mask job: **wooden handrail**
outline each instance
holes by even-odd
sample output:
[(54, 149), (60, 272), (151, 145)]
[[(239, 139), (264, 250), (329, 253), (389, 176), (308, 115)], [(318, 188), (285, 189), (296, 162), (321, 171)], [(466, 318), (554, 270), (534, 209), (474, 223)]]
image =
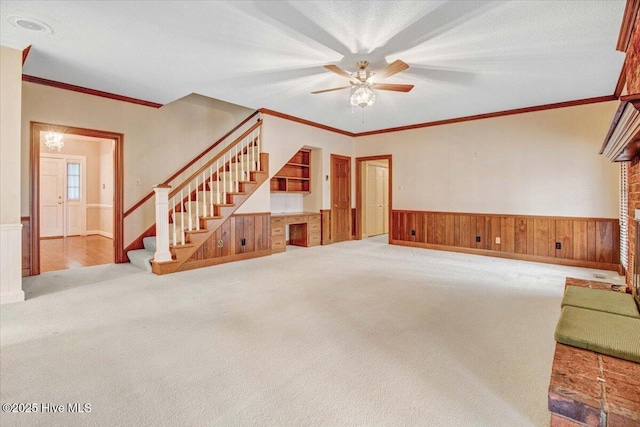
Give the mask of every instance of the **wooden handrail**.
[[(234, 132), (244, 125), (261, 111), (257, 110), (250, 115), (210, 146), (189, 162), (161, 184), (164, 185), (168, 184), (177, 177), (217, 146)], [(123, 219), (132, 213), (154, 196), (154, 192), (151, 191), (136, 203), (123, 214)]]
[(206, 164), (202, 166), (188, 178), (170, 192), (168, 198), (170, 199), (180, 192), (180, 190), (184, 189), (187, 185), (198, 177), (204, 172), (213, 164), (225, 154), (231, 150), (234, 146), (245, 138), (256, 129), (260, 127), (263, 122), (259, 121), (228, 145), (227, 149), (219, 153), (213, 158), (206, 163)]

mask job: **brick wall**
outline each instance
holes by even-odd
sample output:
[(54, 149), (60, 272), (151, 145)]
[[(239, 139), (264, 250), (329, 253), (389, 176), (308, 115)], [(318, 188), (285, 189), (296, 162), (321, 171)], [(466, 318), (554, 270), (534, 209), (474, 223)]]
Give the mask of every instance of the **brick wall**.
[(628, 164), (628, 240), (628, 266), (626, 274), (626, 279), (627, 285), (633, 289), (633, 278), (635, 262), (636, 235), (635, 216), (635, 210), (640, 208), (640, 157), (637, 157)]

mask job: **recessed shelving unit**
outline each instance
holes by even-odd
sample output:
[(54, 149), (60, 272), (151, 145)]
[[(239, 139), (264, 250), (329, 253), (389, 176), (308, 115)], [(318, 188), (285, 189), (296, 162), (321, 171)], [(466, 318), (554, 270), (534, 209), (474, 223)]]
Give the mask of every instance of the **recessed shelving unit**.
[(311, 155), (311, 151), (307, 149), (300, 149), (270, 181), (270, 189), (272, 193), (284, 192), (293, 193), (310, 193), (311, 183), (310, 173)]

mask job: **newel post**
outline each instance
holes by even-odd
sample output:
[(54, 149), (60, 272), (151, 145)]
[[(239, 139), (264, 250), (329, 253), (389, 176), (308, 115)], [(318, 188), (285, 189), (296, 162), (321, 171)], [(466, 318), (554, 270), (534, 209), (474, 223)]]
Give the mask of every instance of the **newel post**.
[(169, 250), (169, 205), (168, 196), (171, 189), (171, 185), (161, 184), (153, 187), (155, 194), (156, 218), (156, 251), (154, 255), (154, 262), (164, 262), (172, 260), (172, 256)]

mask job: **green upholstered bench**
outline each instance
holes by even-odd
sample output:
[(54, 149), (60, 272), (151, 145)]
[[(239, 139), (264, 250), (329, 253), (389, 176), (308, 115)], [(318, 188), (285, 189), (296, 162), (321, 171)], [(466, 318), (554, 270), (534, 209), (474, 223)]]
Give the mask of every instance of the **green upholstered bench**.
[(555, 338), (557, 342), (585, 349), (635, 362), (640, 363), (640, 318), (636, 318), (618, 315), (605, 312), (570, 306), (564, 306), (555, 332)]
[(570, 306), (605, 312), (630, 317), (640, 318), (640, 313), (633, 297), (629, 294), (575, 286), (567, 286), (565, 290), (564, 297), (562, 301), (562, 307)]

